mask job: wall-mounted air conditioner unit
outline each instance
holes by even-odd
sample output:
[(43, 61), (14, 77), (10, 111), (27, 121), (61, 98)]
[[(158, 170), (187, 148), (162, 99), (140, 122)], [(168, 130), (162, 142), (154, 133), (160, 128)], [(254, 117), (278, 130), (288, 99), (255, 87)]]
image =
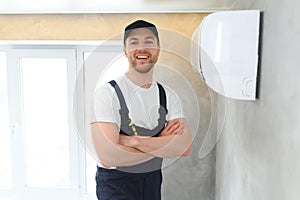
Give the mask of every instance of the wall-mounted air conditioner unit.
[(192, 36), (191, 62), (193, 66), (197, 68), (208, 86), (218, 93), (226, 97), (242, 100), (256, 100), (256, 95), (257, 75), (258, 61), (260, 14), (260, 10), (242, 10), (238, 11), (224, 11), (213, 13), (205, 17)]

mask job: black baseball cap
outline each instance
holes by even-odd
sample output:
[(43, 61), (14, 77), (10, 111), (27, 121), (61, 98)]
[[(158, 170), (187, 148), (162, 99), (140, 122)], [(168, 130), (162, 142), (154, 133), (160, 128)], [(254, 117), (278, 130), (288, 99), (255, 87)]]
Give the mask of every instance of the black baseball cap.
[(149, 22), (142, 20), (138, 20), (133, 22), (127, 26), (126, 27), (124, 31), (124, 40), (123, 38), (124, 45), (127, 38), (131, 32), (133, 30), (139, 28), (147, 28), (153, 32), (156, 37), (158, 41), (158, 45), (159, 44), (159, 40), (158, 33), (157, 29), (155, 25)]

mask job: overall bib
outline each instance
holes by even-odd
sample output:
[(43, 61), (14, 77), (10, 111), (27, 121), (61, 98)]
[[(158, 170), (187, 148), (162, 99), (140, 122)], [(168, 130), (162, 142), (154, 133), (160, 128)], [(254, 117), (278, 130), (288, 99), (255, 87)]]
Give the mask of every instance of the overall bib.
[[(161, 170), (162, 162), (162, 158), (155, 157), (155, 158), (140, 164), (126, 167), (118, 167), (115, 169), (108, 169), (97, 167), (96, 179), (97, 187), (96, 186), (98, 200), (161, 200), (161, 191), (162, 175)], [(121, 107), (119, 111), (121, 120), (120, 134), (131, 136), (135, 136), (136, 135), (157, 137), (164, 128), (165, 127), (167, 111), (166, 94), (164, 89), (158, 82), (157, 84), (159, 92), (159, 98), (160, 106), (158, 110), (159, 115), (157, 127), (151, 130), (135, 125), (129, 117), (129, 111), (122, 93), (117, 83), (114, 80), (109, 82), (116, 92)]]

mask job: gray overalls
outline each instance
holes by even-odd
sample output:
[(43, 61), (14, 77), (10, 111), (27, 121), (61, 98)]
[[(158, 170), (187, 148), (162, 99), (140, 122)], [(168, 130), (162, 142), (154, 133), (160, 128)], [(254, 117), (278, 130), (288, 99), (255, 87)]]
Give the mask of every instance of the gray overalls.
[[(107, 169), (99, 167), (98, 168), (96, 176), (97, 188), (97, 196), (99, 200), (161, 200), (161, 193), (162, 173), (161, 175), (162, 158), (156, 157), (148, 161), (137, 165), (126, 167), (118, 167), (115, 169)], [(119, 111), (121, 118), (120, 134), (132, 136), (136, 135), (157, 137), (164, 128), (165, 127), (167, 111), (166, 94), (164, 88), (158, 83), (160, 107), (158, 110), (159, 115), (157, 127), (151, 130), (135, 125), (129, 117), (129, 111), (122, 93), (117, 83), (114, 80), (109, 82), (116, 92), (119, 100), (120, 106), (121, 107)]]

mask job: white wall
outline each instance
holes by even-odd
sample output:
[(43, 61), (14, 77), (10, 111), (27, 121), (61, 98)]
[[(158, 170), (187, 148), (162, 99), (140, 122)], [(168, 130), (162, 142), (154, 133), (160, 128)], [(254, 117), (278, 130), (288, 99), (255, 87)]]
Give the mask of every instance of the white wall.
[(260, 9), (263, 13), (261, 64), (260, 71), (259, 99), (254, 102), (244, 102), (232, 100), (227, 100), (227, 112), (225, 126), (217, 147), (216, 184), (216, 200), (300, 200), (300, 192), (299, 188), (300, 180), (300, 90), (299, 78), (300, 70), (299, 64), (300, 40), (300, 26), (298, 13), (300, 5), (300, 1), (294, 0), (287, 1), (277, 0), (241, 0), (235, 5), (235, 9)]

